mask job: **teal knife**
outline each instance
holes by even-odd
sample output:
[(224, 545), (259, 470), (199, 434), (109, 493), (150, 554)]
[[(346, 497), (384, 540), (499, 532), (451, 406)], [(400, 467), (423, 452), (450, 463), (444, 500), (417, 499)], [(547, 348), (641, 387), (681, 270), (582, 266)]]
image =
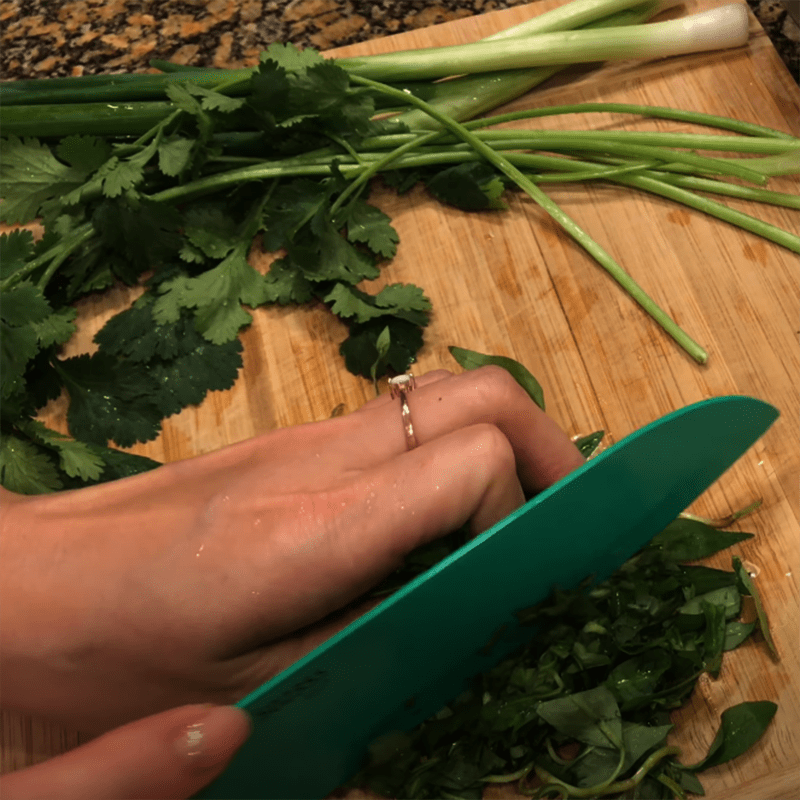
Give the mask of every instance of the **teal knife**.
[(680, 409), (644, 427), (604, 451), (418, 577), (240, 702), (254, 718), (254, 733), (223, 774), (197, 797), (207, 798), (321, 798), (351, 777), (360, 767), (370, 741), (390, 731), (410, 729), (462, 693), (473, 676), (493, 666), (531, 637), (533, 629), (518, 625), (514, 613), (546, 598), (554, 587), (573, 588), (590, 575), (597, 581), (605, 579), (695, 500), (761, 436), (779, 415), (769, 404), (746, 396), (717, 397)]

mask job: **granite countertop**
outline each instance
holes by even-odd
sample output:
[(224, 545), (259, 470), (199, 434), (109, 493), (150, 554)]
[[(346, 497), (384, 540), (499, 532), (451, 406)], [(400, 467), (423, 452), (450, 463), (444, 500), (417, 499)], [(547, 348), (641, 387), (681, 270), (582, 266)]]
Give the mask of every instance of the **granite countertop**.
[[(46, 0), (1, 0), (0, 5), (0, 78), (5, 79), (88, 74), (102, 72), (147, 70), (150, 57), (203, 66), (235, 67), (255, 64), (260, 50), (277, 41), (328, 49), (480, 13), (523, 4), (530, 0), (301, 0), (71, 0), (56, 3)], [(800, 0), (747, 0), (793, 76), (800, 83)]]

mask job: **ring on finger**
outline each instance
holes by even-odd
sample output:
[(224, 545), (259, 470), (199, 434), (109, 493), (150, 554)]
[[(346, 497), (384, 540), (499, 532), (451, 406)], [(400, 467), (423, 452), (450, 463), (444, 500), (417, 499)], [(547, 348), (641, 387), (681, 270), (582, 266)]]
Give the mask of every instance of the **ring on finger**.
[(407, 393), (410, 393), (415, 387), (415, 382), (414, 377), (411, 373), (407, 373), (393, 377), (389, 381), (391, 399), (399, 398), (401, 402), (401, 416), (408, 450), (415, 448), (418, 444), (414, 430), (410, 409), (407, 400)]

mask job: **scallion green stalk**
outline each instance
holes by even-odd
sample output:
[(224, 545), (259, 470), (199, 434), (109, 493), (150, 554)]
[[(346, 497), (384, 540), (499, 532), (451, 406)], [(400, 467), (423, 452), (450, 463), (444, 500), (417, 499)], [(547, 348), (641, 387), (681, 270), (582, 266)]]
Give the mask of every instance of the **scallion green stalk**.
[(354, 81), (391, 95), (398, 94), (398, 98), (427, 111), (445, 127), (472, 147), (479, 154), (514, 182), (533, 199), (614, 278), (633, 299), (698, 363), (706, 363), (708, 356), (707, 352), (670, 318), (658, 305), (614, 259), (604, 248), (577, 225), (557, 204), (506, 158), (458, 122), (449, 118), (423, 101), (393, 88), (359, 76), (352, 76)]

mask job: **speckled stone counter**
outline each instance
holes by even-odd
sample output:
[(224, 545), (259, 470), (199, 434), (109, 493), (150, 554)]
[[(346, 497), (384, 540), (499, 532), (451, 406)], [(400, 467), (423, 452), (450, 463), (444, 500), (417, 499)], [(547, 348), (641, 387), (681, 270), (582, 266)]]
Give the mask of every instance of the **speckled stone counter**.
[[(466, 16), (522, 4), (530, 0), (291, 0), (62, 0), (3, 0), (0, 4), (0, 75), (4, 79), (88, 74), (102, 72), (147, 70), (149, 58), (157, 58), (203, 66), (243, 66), (253, 64), (264, 47), (277, 41), (328, 49)], [(796, 80), (800, 80), (800, 31), (790, 4), (800, 5), (800, 0), (747, 0)]]

